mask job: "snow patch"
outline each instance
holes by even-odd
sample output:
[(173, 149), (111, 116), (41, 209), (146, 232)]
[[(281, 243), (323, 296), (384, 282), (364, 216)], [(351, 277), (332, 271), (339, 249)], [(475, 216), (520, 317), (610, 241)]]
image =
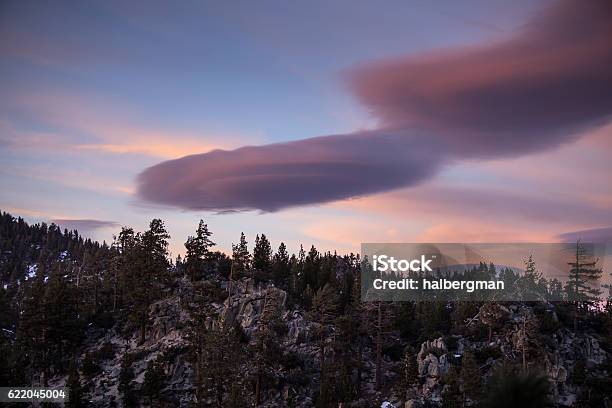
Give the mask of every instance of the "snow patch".
[(33, 264), (28, 266), (26, 275), (25, 280), (32, 279), (36, 276), (38, 270), (38, 266), (37, 264)]

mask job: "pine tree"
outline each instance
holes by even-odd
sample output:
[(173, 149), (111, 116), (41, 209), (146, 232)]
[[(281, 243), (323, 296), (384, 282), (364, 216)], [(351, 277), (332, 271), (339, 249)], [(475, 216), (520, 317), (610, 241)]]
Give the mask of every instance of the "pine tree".
[(113, 242), (111, 245), (111, 251), (112, 255), (109, 264), (109, 269), (112, 281), (112, 307), (111, 311), (115, 312), (119, 306), (120, 286), (121, 283), (120, 279), (122, 267), (122, 256), (119, 250), (119, 246), (118, 241), (115, 235)]
[(185, 259), (186, 271), (189, 277), (193, 280), (201, 277), (203, 273), (205, 259), (209, 253), (209, 249), (216, 244), (209, 238), (213, 235), (212, 234), (203, 220), (200, 220), (195, 236), (189, 236), (185, 243), (186, 253)]
[(207, 301), (208, 297), (206, 294), (205, 281), (189, 282), (183, 289), (186, 293), (181, 299), (184, 308), (187, 310), (189, 318), (186, 325), (186, 341), (189, 346), (188, 350), (190, 359), (195, 371), (194, 377), (196, 405), (199, 407), (204, 406), (205, 401), (211, 396), (209, 391), (210, 385), (206, 378), (210, 369), (214, 370), (217, 367), (210, 367), (206, 364), (209, 353), (217, 353), (216, 345), (211, 342), (210, 334), (214, 321), (213, 310)]
[(548, 283), (548, 294), (549, 292), (548, 298), (549, 300), (554, 302), (558, 302), (563, 300), (563, 287), (562, 282), (555, 278), (551, 279)]
[(578, 319), (580, 314), (598, 301), (601, 294), (599, 287), (599, 280), (602, 274), (602, 269), (596, 267), (599, 260), (594, 258), (588, 252), (584, 244), (580, 241), (576, 242), (575, 257), (573, 261), (567, 263), (571, 267), (567, 284), (568, 300), (574, 301), (574, 331), (576, 331), (578, 326)]
[(521, 352), (523, 372), (527, 372), (528, 366), (528, 361), (538, 356), (541, 351), (540, 342), (538, 341), (539, 327), (539, 322), (531, 309), (527, 308), (523, 308), (521, 311), (522, 319), (518, 333), (517, 349)]
[(460, 379), (464, 402), (468, 397), (473, 401), (477, 400), (481, 392), (481, 375), (480, 370), (472, 353), (468, 352), (465, 352), (462, 358), (462, 365), (460, 375)]
[(313, 299), (313, 303), (309, 315), (313, 320), (321, 324), (328, 324), (332, 323), (339, 313), (339, 301), (337, 291), (332, 285), (328, 283), (316, 293)]
[[(420, 339), (421, 341), (425, 339), (436, 338), (449, 330), (451, 326), (451, 310), (447, 307), (445, 302), (435, 301), (426, 301), (424, 302), (418, 302), (416, 305), (415, 313), (422, 326)], [(467, 302), (458, 302), (460, 308), (466, 306), (465, 304), (461, 306), (462, 303), (469, 303)]]
[(141, 234), (136, 234), (134, 248), (131, 252), (129, 262), (131, 269), (129, 276), (130, 283), (128, 293), (131, 305), (130, 314), (130, 319), (140, 327), (140, 343), (144, 343), (149, 317), (149, 308), (152, 303), (161, 297), (165, 287), (169, 285), (169, 280), (168, 241), (170, 237), (161, 219), (152, 219), (148, 230)]
[(96, 375), (100, 373), (101, 369), (99, 360), (97, 357), (96, 353), (92, 352), (87, 352), (82, 360), (81, 366), (81, 370), (84, 376), (87, 381), (91, 381)]
[(232, 255), (232, 268), (233, 278), (236, 279), (238, 278), (251, 268), (251, 256), (248, 250), (247, 243), (244, 233), (241, 233), (240, 242), (236, 245), (232, 245), (233, 254)]
[(549, 383), (546, 375), (542, 375), (537, 373), (518, 373), (507, 368), (503, 368), (494, 373), (487, 388), (488, 390), (483, 402), (485, 408), (509, 408), (513, 407), (536, 408), (551, 406), (548, 396), (549, 392)]
[(531, 253), (525, 261), (525, 269), (523, 275), (518, 280), (518, 286), (521, 293), (521, 297), (527, 300), (537, 300), (544, 299), (547, 294), (547, 290), (545, 280), (543, 280), (542, 274), (537, 269), (536, 264)]
[(162, 361), (158, 356), (154, 361), (150, 361), (145, 372), (143, 387), (144, 394), (148, 396), (151, 406), (154, 401), (159, 401), (160, 395), (160, 391), (165, 385), (166, 379)]
[(318, 251), (313, 245), (304, 260), (303, 267), (303, 274), (299, 277), (301, 277), (301, 281), (300, 288), (303, 289), (309, 286), (316, 292), (320, 288), (327, 282), (318, 283), (318, 278), (321, 262), (321, 257)]
[(149, 229), (142, 234), (141, 241), (142, 249), (147, 256), (147, 266), (148, 268), (147, 273), (156, 281), (162, 281), (165, 276), (169, 264), (168, 259), (168, 241), (170, 237), (161, 219), (153, 219), (149, 225)]
[(283, 242), (281, 242), (277, 251), (276, 254), (274, 254), (272, 262), (273, 280), (276, 285), (284, 288), (288, 287), (291, 268), (290, 259), (286, 246)]
[(335, 396), (335, 402), (344, 403), (354, 400), (357, 395), (356, 385), (353, 380), (353, 373), (358, 365), (358, 351), (359, 321), (349, 312), (338, 317), (334, 323), (335, 331), (332, 338), (332, 357), (328, 364), (334, 384)]
[(376, 319), (374, 327), (375, 331), (376, 357), (375, 386), (378, 391), (383, 387), (382, 367), (382, 353), (384, 344), (387, 342), (387, 334), (391, 329), (395, 313), (393, 305), (389, 302), (378, 301), (376, 304)]
[[(303, 246), (304, 245), (300, 245), (300, 249), (297, 256), (292, 256), (291, 268), (290, 285), (290, 291), (305, 308), (309, 308), (310, 303), (305, 304), (304, 301), (303, 295), (308, 285), (305, 284), (304, 277), (305, 260), (306, 256)], [(309, 298), (308, 301), (312, 301), (312, 298)]]
[(39, 274), (33, 282), (26, 288), (23, 296), (16, 334), (16, 339), (18, 347), (23, 351), (30, 361), (30, 369), (42, 373), (42, 385), (45, 386), (48, 379), (48, 373), (50, 365), (49, 354), (50, 343), (48, 336), (49, 327), (47, 310), (44, 300), (45, 287), (44, 286), (43, 275), (39, 266)]
[(71, 354), (79, 344), (83, 336), (83, 323), (77, 315), (76, 298), (74, 290), (64, 277), (64, 272), (60, 263), (54, 269), (56, 270), (49, 274), (42, 301), (45, 306), (45, 336), (47, 343), (48, 363), (54, 365), (60, 372), (64, 372), (64, 360), (66, 356)]
[(132, 286), (137, 283), (130, 274), (131, 269), (133, 266), (132, 262), (134, 259), (135, 251), (136, 237), (133, 229), (129, 227), (122, 227), (121, 231), (118, 236), (116, 245), (118, 253), (115, 262), (118, 276), (117, 277), (115, 299), (115, 308), (123, 306), (126, 294), (131, 290), (135, 290)]
[(488, 342), (492, 343), (493, 329), (499, 325), (500, 325), (503, 318), (506, 314), (507, 310), (498, 303), (490, 302), (486, 302), (480, 307), (478, 315), (480, 322), (486, 325), (488, 330)]
[(265, 234), (261, 234), (261, 238), (258, 234), (256, 237), (255, 244), (253, 251), (253, 268), (259, 271), (265, 272), (269, 271), (271, 265), (272, 255), (272, 251), (270, 243)]
[(4, 312), (0, 314), (0, 384), (17, 384), (17, 382), (13, 381), (13, 372), (14, 368), (11, 363), (10, 359), (13, 350), (13, 346), (9, 336), (6, 335), (12, 333), (12, 330), (15, 319), (13, 308), (10, 304), (9, 298), (6, 290), (0, 286), (0, 310)]
[(239, 342), (238, 335), (235, 328), (227, 326), (219, 320), (213, 320), (211, 326), (204, 331), (201, 361), (201, 382), (202, 392), (199, 403), (209, 399), (213, 401), (213, 405), (219, 408), (229, 406), (247, 406), (244, 396), (246, 392), (245, 379), (240, 370), (241, 361), (247, 360), (243, 345)]
[(524, 276), (528, 278), (530, 280), (534, 282), (536, 282), (543, 276), (537, 270), (535, 262), (531, 253), (528, 258), (525, 262), (525, 267)]
[(244, 379), (239, 368), (240, 362), (246, 360), (242, 346), (239, 341), (237, 331), (234, 327), (230, 327), (218, 316), (209, 302), (210, 297), (206, 292), (206, 280), (193, 283), (189, 283), (187, 289), (188, 295), (183, 298), (183, 307), (187, 310), (189, 317), (186, 327), (186, 339), (188, 346), (188, 355), (195, 372), (194, 376), (195, 394), (196, 399), (195, 406), (199, 407), (208, 406), (206, 401), (213, 401), (212, 405), (219, 407), (239, 407), (247, 405), (243, 399), (244, 391)]
[(366, 303), (361, 302), (361, 275), (357, 271), (350, 295), (350, 300), (346, 312), (355, 323), (356, 337), (355, 335), (356, 359), (355, 365), (356, 367), (356, 383), (354, 387), (357, 399), (361, 396), (362, 380), (362, 373), (364, 366), (363, 358), (365, 346), (369, 337), (370, 322), (369, 319), (369, 310), (365, 307)]
[(405, 386), (408, 388), (413, 386), (417, 382), (418, 378), (418, 370), (416, 361), (416, 357), (413, 350), (411, 346), (406, 346), (404, 353), (403, 361), (404, 369), (404, 376)]
[(78, 285), (81, 306), (79, 312), (84, 315), (85, 320), (92, 320), (98, 311), (98, 297), (100, 285), (99, 275), (100, 269), (100, 261), (95, 250), (91, 249), (86, 251), (84, 255), (79, 273), (77, 285)]
[(447, 373), (444, 377), (444, 387), (442, 393), (442, 408), (460, 408), (462, 405), (461, 401), (462, 399), (462, 395), (460, 387), (460, 381), (458, 369), (454, 366), (450, 366), (450, 367)]
[[(383, 349), (385, 344), (388, 344), (389, 340), (388, 334), (393, 328), (396, 312), (395, 305), (391, 302), (376, 301), (378, 302), (368, 302), (363, 305), (363, 327), (366, 333), (372, 337), (372, 341), (375, 345), (376, 360), (375, 369), (375, 389), (380, 390), (383, 386)], [(366, 256), (359, 264), (362, 271), (368, 271), (372, 269)], [(355, 285), (355, 289), (360, 291), (361, 282), (357, 281)]]
[(65, 403), (65, 407), (70, 408), (82, 408), (86, 406), (86, 404), (83, 399), (83, 390), (77, 366), (75, 361), (73, 361), (70, 366), (68, 379), (67, 380), (66, 386), (68, 389), (69, 400)]
[(259, 405), (261, 401), (261, 397), (264, 385), (264, 379), (265, 375), (271, 368), (279, 353), (279, 347), (277, 329), (280, 325), (284, 324), (281, 320), (281, 300), (279, 296), (279, 292), (273, 289), (267, 289), (263, 304), (261, 316), (257, 326), (257, 330), (254, 336), (252, 344), (255, 356), (255, 406)]
[(129, 408), (136, 407), (138, 403), (132, 383), (132, 381), (135, 377), (134, 371), (132, 366), (133, 362), (133, 357), (130, 353), (125, 353), (121, 361), (121, 367), (119, 375), (119, 381), (118, 390), (120, 393), (124, 408)]

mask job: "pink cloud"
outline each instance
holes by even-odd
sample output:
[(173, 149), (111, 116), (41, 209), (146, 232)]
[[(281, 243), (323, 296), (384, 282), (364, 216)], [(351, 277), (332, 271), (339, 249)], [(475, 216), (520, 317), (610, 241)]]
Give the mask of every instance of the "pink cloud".
[(384, 213), (396, 216), (417, 213), (420, 219), (442, 222), (449, 219), (494, 222), (502, 221), (525, 226), (534, 225), (552, 227), (570, 228), (581, 225), (600, 225), (612, 217), (612, 209), (608, 207), (601, 207), (569, 197), (548, 197), (545, 192), (541, 194), (525, 193), (512, 189), (494, 188), (490, 185), (478, 187), (443, 185), (439, 183), (435, 185), (424, 185), (416, 188), (406, 189), (366, 198), (338, 203), (336, 207), (357, 209), (364, 211)]
[[(380, 192), (402, 185), (410, 185), (429, 177), (437, 168), (435, 156), (428, 146), (419, 147), (418, 143), (406, 144), (403, 136), (363, 133), (323, 137), (257, 147), (245, 147), (231, 151), (216, 150), (210, 153), (195, 155), (161, 163), (145, 170), (138, 176), (138, 195), (146, 200), (160, 204), (175, 205), (189, 209), (222, 210), (243, 210), (256, 209), (271, 211), (293, 206), (336, 200), (369, 192)], [(419, 157), (431, 158), (425, 166), (419, 164)]]
[(612, 3), (604, 0), (595, 1), (565, 0), (531, 20), (519, 33), (507, 40), (456, 50), (443, 51), (417, 56), (393, 58), (360, 66), (350, 72), (351, 83), (359, 98), (386, 127), (423, 128), (435, 130), (429, 137), (442, 139), (447, 147), (463, 156), (487, 157), (496, 156), (513, 156), (520, 153), (544, 150), (576, 138), (581, 129), (604, 123), (609, 119), (612, 108), (612, 73), (609, 68), (612, 61)]
[(464, 221), (453, 221), (435, 224), (427, 228), (415, 237), (415, 242), (422, 242), (441, 243), (445, 242), (454, 243), (469, 243), (496, 242), (500, 243), (509, 242), (551, 242), (555, 241), (549, 233), (524, 229), (504, 223), (493, 224), (489, 222), (479, 222), (474, 220)]
[[(18, 129), (7, 119), (0, 118), (0, 140), (10, 147), (16, 148), (35, 149), (43, 147), (63, 151), (82, 151), (103, 152), (113, 154), (136, 154), (165, 159), (178, 158), (189, 154), (205, 152), (220, 148), (232, 148), (254, 139), (235, 134), (225, 133), (187, 131), (178, 129), (163, 129), (143, 117), (134, 119), (139, 116), (137, 110), (130, 106), (117, 106), (116, 101), (109, 100), (91, 95), (79, 95), (53, 89), (44, 89), (33, 91), (20, 90), (11, 95), (9, 109), (26, 116), (36, 118), (37, 123), (42, 126), (61, 129), (62, 131), (35, 132)], [(73, 137), (69, 135), (78, 133), (79, 137)], [(130, 112), (129, 119), (125, 112)], [(83, 134), (88, 140), (84, 142)]]
[(118, 228), (119, 224), (113, 221), (109, 221), (92, 219), (52, 219), (51, 222), (63, 228), (66, 228), (70, 230), (77, 230), (80, 232), (88, 232), (99, 229), (112, 228)]

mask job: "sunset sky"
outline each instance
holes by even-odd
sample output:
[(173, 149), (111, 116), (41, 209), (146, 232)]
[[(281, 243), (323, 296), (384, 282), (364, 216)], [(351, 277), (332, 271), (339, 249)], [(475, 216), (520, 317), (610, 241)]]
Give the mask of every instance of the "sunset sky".
[(256, 233), (265, 233), (276, 248), (282, 239), (292, 251), (313, 244), (320, 249), (358, 252), (361, 242), (550, 242), (612, 235), (612, 5), (606, 1), (410, 1), (314, 1), (150, 2), (1, 2), (0, 14), (0, 209), (34, 222), (52, 221), (97, 239), (110, 241), (123, 224), (143, 231), (151, 218), (163, 218), (172, 236), (171, 251), (175, 255), (184, 251), (182, 244), (203, 217), (220, 248), (227, 251), (244, 230), (251, 247)]

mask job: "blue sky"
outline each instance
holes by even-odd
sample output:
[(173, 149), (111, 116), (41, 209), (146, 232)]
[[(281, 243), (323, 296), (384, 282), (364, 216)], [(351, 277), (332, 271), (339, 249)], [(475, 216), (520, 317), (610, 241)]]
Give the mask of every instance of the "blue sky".
[[(276, 246), (283, 239), (294, 251), (300, 242), (308, 246), (312, 243), (324, 249), (358, 250), (358, 242), (379, 239), (404, 241), (437, 237), (427, 233), (450, 215), (417, 210), (407, 219), (366, 198), (288, 209), (267, 214), (256, 211), (221, 215), (214, 212), (159, 206), (143, 200), (135, 193), (135, 178), (142, 170), (164, 161), (219, 148), (226, 149), (358, 131), (375, 127), (378, 120), (355, 98), (346, 81), (345, 70), (373, 60), (498, 41), (511, 35), (540, 9), (555, 2), (508, 1), (397, 1), (385, 2), (335, 1), (283, 2), (279, 1), (191, 2), (57, 2), (49, 3), (8, 1), (0, 7), (0, 208), (33, 221), (60, 219), (89, 219), (102, 220), (144, 229), (149, 218), (162, 217), (173, 235), (172, 252), (182, 252), (182, 243), (201, 217), (209, 223), (221, 248), (228, 249), (244, 230), (252, 242), (255, 233), (266, 232)], [(465, 164), (441, 171), (428, 188), (463, 185), (486, 190), (516, 183), (524, 194), (540, 194), (543, 186), (526, 174), (512, 175), (518, 164), (510, 162), (510, 170), (487, 169), (488, 163)], [(589, 219), (543, 226), (547, 234), (527, 234), (524, 239), (552, 237), (567, 230), (595, 227), (596, 222)], [(116, 226), (85, 231), (96, 239), (111, 239)], [(587, 191), (603, 204), (611, 197), (608, 187)], [(604, 182), (608, 168), (603, 157), (597, 171)], [(455, 215), (455, 224), (468, 224), (471, 220)], [(562, 191), (549, 186), (546, 191)]]

